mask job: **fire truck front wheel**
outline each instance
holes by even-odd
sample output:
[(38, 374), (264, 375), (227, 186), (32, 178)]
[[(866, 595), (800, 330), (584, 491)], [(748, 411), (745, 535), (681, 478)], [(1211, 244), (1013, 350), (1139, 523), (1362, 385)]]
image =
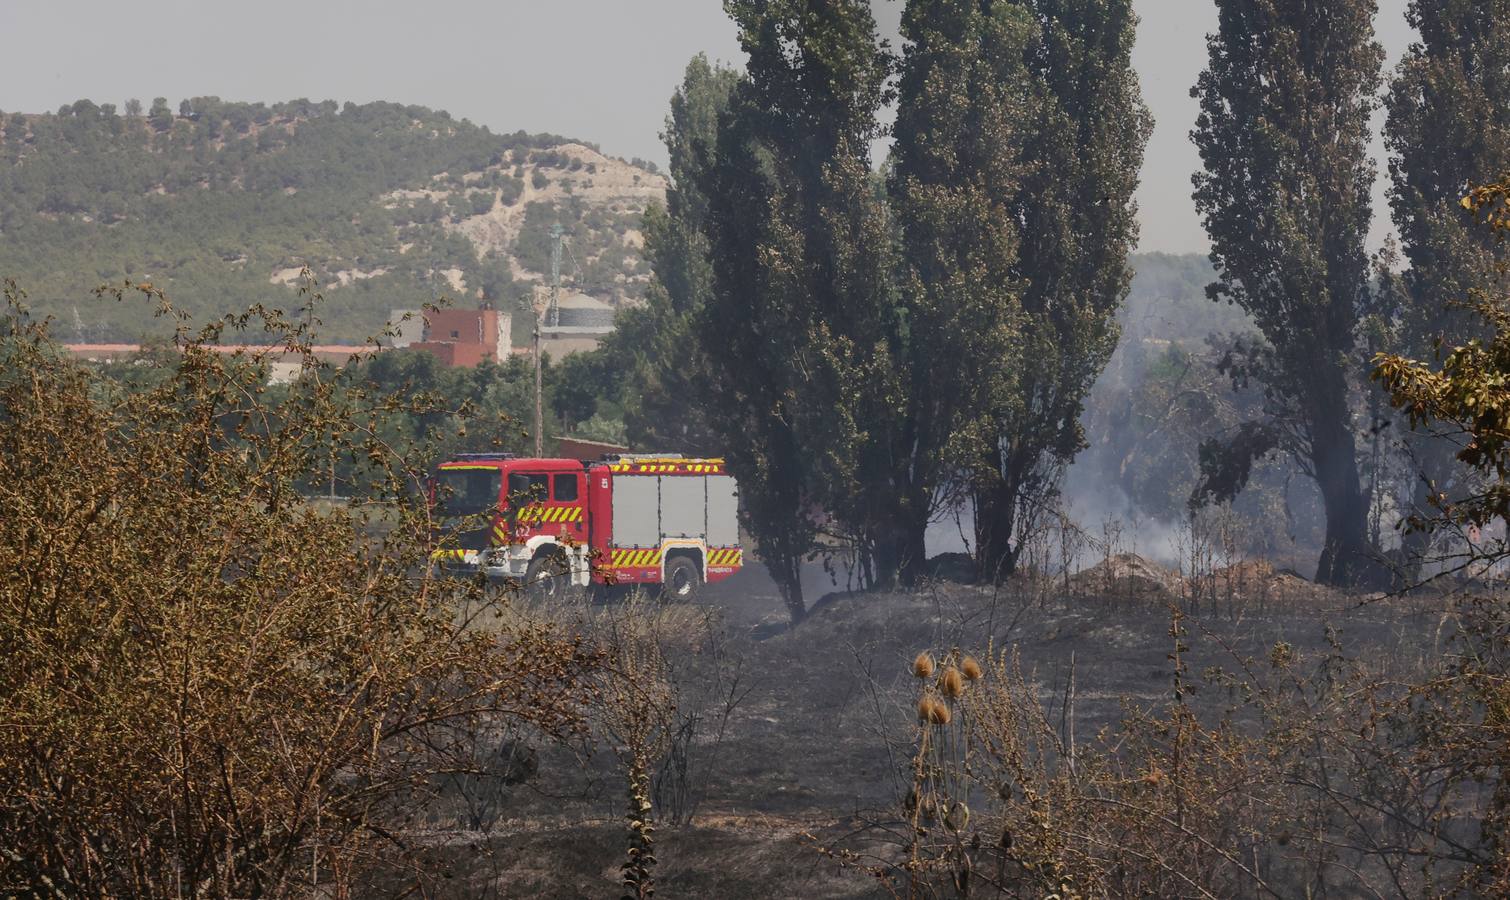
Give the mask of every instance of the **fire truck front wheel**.
[(703, 581), (701, 571), (695, 560), (686, 556), (677, 556), (669, 559), (666, 564), (662, 594), (662, 600), (669, 601), (684, 602), (695, 600), (701, 591)]
[(571, 588), (570, 577), (562, 560), (549, 555), (541, 555), (531, 561), (526, 571), (523, 584), (526, 596), (532, 599), (556, 601), (566, 597)]

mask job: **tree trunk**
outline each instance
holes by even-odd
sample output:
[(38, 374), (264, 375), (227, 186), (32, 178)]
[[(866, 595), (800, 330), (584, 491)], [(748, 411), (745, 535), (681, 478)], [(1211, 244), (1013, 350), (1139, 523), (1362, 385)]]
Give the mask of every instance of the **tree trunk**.
[(800, 624), (807, 614), (801, 580), (801, 556), (781, 553), (763, 553), (765, 565), (778, 590), (780, 596), (789, 613), (790, 619), (793, 625)]
[[(1462, 486), (1460, 480), (1465, 474), (1462, 464), (1455, 458), (1457, 446), (1452, 442), (1428, 433), (1412, 434), (1410, 444), (1415, 470), (1412, 474), (1411, 503), (1404, 515), (1419, 517), (1424, 523), (1441, 513), (1431, 500), (1435, 492), (1453, 493)], [(1407, 528), (1402, 535), (1400, 558), (1399, 586), (1411, 586), (1419, 581), (1424, 563), (1429, 562), (1435, 533), (1425, 528)]]
[(926, 553), (925, 538), (927, 523), (927, 506), (920, 506), (921, 512), (915, 513), (901, 509), (878, 528), (878, 533), (872, 544), (872, 558), (875, 578), (870, 587), (880, 589), (903, 588), (912, 589), (926, 574)]
[(1378, 584), (1383, 573), (1377, 554), (1367, 538), (1368, 502), (1361, 489), (1355, 453), (1355, 438), (1344, 415), (1317, 416), (1311, 427), (1312, 462), (1323, 501), (1326, 520), (1325, 540), (1315, 579), (1318, 583), (1339, 587), (1372, 587)]
[(975, 491), (975, 516), (976, 562), (980, 579), (986, 583), (995, 583), (1013, 574), (1018, 561), (1019, 547), (1013, 543), (1019, 505), (1020, 481), (1009, 473), (1007, 477)]
[(892, 552), (896, 562), (896, 581), (902, 588), (914, 589), (927, 574), (927, 562), (925, 538), (927, 525), (927, 508), (925, 504), (920, 512), (909, 514), (898, 522), (894, 536)]

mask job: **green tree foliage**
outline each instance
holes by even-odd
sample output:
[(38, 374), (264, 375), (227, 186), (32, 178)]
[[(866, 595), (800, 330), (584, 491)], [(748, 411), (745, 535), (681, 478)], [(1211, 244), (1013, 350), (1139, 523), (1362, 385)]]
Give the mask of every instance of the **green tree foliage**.
[[(388, 444), (402, 450), (425, 446), (428, 465), (459, 452), (507, 451), (524, 454), (533, 448), (533, 438), (518, 426), (533, 419), (533, 367), (525, 357), (511, 356), (499, 364), (486, 361), (471, 368), (447, 368), (434, 355), (422, 350), (399, 350), (381, 352), (345, 369), (331, 381), (335, 388), (355, 398), (370, 400), (390, 395), (417, 396), (430, 400), (435, 410), (395, 411), (372, 425), (383, 430)], [(340, 493), (366, 495), (361, 459), (337, 460), (336, 479)], [(556, 403), (559, 369), (546, 359), (543, 373), (547, 403)], [(292, 398), (299, 398), (311, 387), (302, 379), (288, 389)]]
[(1127, 3), (1045, 3), (913, 3), (906, 9), (894, 169), (885, 184), (870, 171), (867, 149), (895, 59), (876, 39), (868, 9), (841, 3), (729, 3), (751, 61), (720, 122), (716, 153), (702, 178), (714, 287), (695, 332), (709, 367), (711, 428), (726, 446), (755, 443), (734, 470), (767, 491), (751, 508), (756, 533), (780, 521), (777, 583), (795, 583), (795, 561), (820, 529), (855, 548), (863, 583), (912, 582), (922, 568), (926, 522), (960, 472), (967, 473), (979, 499), (983, 563), (996, 574), (1011, 571), (1019, 538), (1047, 496), (1055, 474), (1083, 444), (1077, 422), (1083, 398), (1115, 345), (1113, 314), (1128, 290), (1127, 253), (1134, 235), (1132, 193), (1149, 125), (1129, 64), (1135, 20)]
[(998, 76), (1009, 82), (1022, 69), (1028, 76), (1018, 129), (1019, 188), (1005, 208), (1019, 229), (1014, 282), (1020, 286), (1020, 335), (1007, 367), (999, 365), (990, 403), (975, 408), (991, 425), (975, 422), (977, 461), (969, 468), (975, 484), (978, 563), (993, 575), (1013, 571), (1021, 544), (1063, 468), (1085, 444), (1079, 421), (1085, 398), (1116, 346), (1116, 312), (1130, 290), (1131, 272), (1126, 261), (1137, 234), (1134, 192), (1152, 122), (1141, 97), (1131, 58), (1137, 20), (1127, 0), (1028, 0), (1014, 4), (1034, 25), (1022, 47), (1022, 60)]
[[(955, 472), (995, 473), (997, 448), (1011, 423), (1020, 421), (1025, 319), (1017, 261), (1021, 238), (1016, 212), (1027, 163), (1021, 157), (1030, 110), (1034, 105), (1026, 58), (1037, 27), (1024, 7), (1009, 3), (917, 2), (908, 4), (901, 25), (906, 45), (902, 63), (890, 189), (897, 217), (905, 275), (901, 289), (906, 309), (904, 351), (908, 377), (908, 412), (901, 443), (908, 460), (907, 482), (897, 486), (906, 505), (920, 513), (912, 523), (926, 522), (930, 508)], [(913, 534), (915, 553), (922, 553), (922, 534)]]
[[(1499, 264), (1504, 258), (1502, 241), (1488, 229), (1474, 228), (1455, 203), (1473, 185), (1483, 183), (1510, 169), (1510, 2), (1465, 3), (1458, 0), (1413, 0), (1406, 15), (1421, 39), (1410, 47), (1395, 73), (1387, 98), (1386, 142), (1390, 151), (1390, 204), (1409, 268), (1403, 273), (1407, 299), (1400, 317), (1401, 351), (1420, 360), (1430, 357), (1439, 338), (1455, 345), (1465, 342), (1482, 325), (1459, 304), (1473, 292), (1489, 290), (1500, 278)], [(1429, 513), (1434, 494), (1456, 491), (1467, 471), (1452, 461), (1452, 443), (1418, 437), (1410, 442), (1413, 467), (1411, 512), (1418, 515)], [(1405, 536), (1409, 560), (1425, 553), (1428, 532), (1415, 529)]]
[[(1392, 404), (1405, 411), (1413, 428), (1437, 422), (1468, 438), (1457, 451), (1456, 459), (1487, 479), (1486, 483), (1451, 495), (1439, 489), (1429, 497), (1436, 516), (1417, 515), (1412, 523), (1420, 530), (1459, 525), (1483, 528), (1494, 522), (1510, 522), (1510, 305), (1504, 296), (1473, 287), (1468, 309), (1480, 316), (1489, 336), (1472, 339), (1445, 352), (1440, 368), (1401, 355), (1379, 354), (1373, 375), (1390, 394)], [(1498, 183), (1475, 188), (1460, 201), (1491, 233), (1510, 233), (1510, 178)], [(1505, 540), (1500, 538), (1491, 554), (1495, 559), (1509, 554)]]
[[(1350, 398), (1354, 378), (1359, 314), (1369, 299), (1369, 261), (1363, 249), (1371, 217), (1369, 194), (1375, 172), (1366, 150), (1383, 54), (1372, 32), (1373, 0), (1346, 0), (1322, 5), (1290, 0), (1219, 0), (1220, 28), (1209, 39), (1209, 63), (1193, 91), (1202, 107), (1193, 135), (1206, 168), (1195, 176), (1195, 201), (1212, 241), (1219, 280), (1207, 290), (1213, 299), (1234, 302), (1250, 313), (1268, 343), (1232, 361), (1235, 378), (1254, 378), (1266, 387), (1272, 426), (1284, 430), (1282, 445), (1319, 484), (1327, 514), (1327, 534), (1316, 578), (1325, 584), (1356, 584), (1374, 577), (1367, 527), (1368, 507), (1356, 460), (1357, 434)], [(1244, 446), (1255, 450), (1266, 442), (1248, 440)]]
[(798, 569), (819, 527), (813, 510), (826, 509), (859, 542), (888, 539), (861, 512), (860, 484), (871, 490), (887, 481), (865, 470), (883, 459), (897, 386), (889, 360), (898, 322), (888, 283), (889, 223), (869, 168), (868, 149), (884, 94), (887, 60), (878, 48), (873, 20), (866, 3), (732, 0), (727, 5), (749, 59), (746, 76), (736, 88), (720, 127), (716, 160), (700, 186), (708, 199), (707, 233), (714, 261), (714, 288), (695, 325), (710, 366), (708, 407), (710, 428), (723, 440), (759, 549), (794, 616), (804, 611)]
[[(148, 311), (130, 303), (85, 306), (82, 302), (99, 283), (130, 278), (170, 287), (180, 306), (205, 318), (260, 302), (287, 308), (295, 304), (294, 285), (271, 276), (308, 265), (323, 285), (335, 285), (322, 309), (322, 339), (358, 342), (378, 332), (392, 309), (416, 307), (454, 290), (438, 272), (460, 269), (470, 295), (485, 281), (499, 282), (466, 236), (446, 226), (491, 209), (494, 190), (515, 203), (525, 186), (508, 173), (513, 159), (566, 142), (551, 135), (499, 134), (422, 107), (383, 103), (343, 106), (299, 100), (272, 105), (228, 103), (212, 96), (188, 99), (189, 118), (175, 117), (162, 97), (154, 102), (150, 121), (110, 116), (85, 100), (55, 114), (5, 117), (0, 147), (0, 272), (34, 286), (33, 303), (38, 312), (65, 317), (78, 304), (97, 339), (135, 340), (145, 335), (167, 336)], [(627, 296), (637, 288), (618, 285), (614, 276), (632, 274), (638, 254), (624, 255), (622, 237), (637, 211), (614, 212), (578, 199), (555, 210), (576, 233), (574, 249), (583, 260), (615, 241), (622, 252), (603, 257), (597, 277)]]
[[(1479, 476), (1474, 483), (1459, 485), (1453, 493), (1438, 488), (1427, 498), (1431, 509), (1413, 514), (1410, 524), (1415, 531), (1455, 533), (1465, 549), (1440, 561), (1449, 572), (1488, 575), (1510, 555), (1510, 543), (1502, 529), (1510, 525), (1510, 304), (1503, 289), (1506, 265), (1502, 263), (1496, 288), (1469, 287), (1472, 300), (1464, 305), (1481, 319), (1472, 330), (1487, 333), (1444, 351), (1439, 367), (1399, 355), (1379, 354), (1373, 377), (1383, 385), (1395, 407), (1405, 411), (1412, 428), (1431, 426), (1435, 439), (1457, 449), (1456, 460)], [(1467, 858), (1474, 867), (1464, 882), (1475, 895), (1498, 896), (1510, 889), (1510, 789), (1505, 778), (1505, 748), (1510, 745), (1510, 660), (1506, 660), (1506, 635), (1510, 630), (1502, 598), (1493, 596), (1462, 607), (1461, 649), (1449, 655), (1445, 675), (1412, 691), (1424, 699), (1421, 732), (1436, 770), (1451, 772), (1487, 798), (1478, 825), (1484, 844)], [(1502, 238), (1510, 229), (1510, 178), (1509, 174), (1496, 183), (1473, 188), (1460, 202), (1491, 234)], [(1439, 435), (1443, 429), (1465, 440), (1449, 441)], [(1471, 278), (1477, 273), (1470, 267), (1463, 277)]]
[(602, 352), (615, 357), (635, 388), (625, 399), (625, 422), (630, 440), (637, 446), (682, 449), (693, 452), (722, 452), (723, 448), (708, 427), (703, 406), (710, 371), (692, 331), (712, 291), (712, 271), (705, 234), (708, 203), (700, 188), (707, 169), (716, 165), (719, 117), (727, 108), (739, 76), (733, 70), (713, 65), (701, 54), (688, 63), (682, 83), (671, 99), (671, 110), (661, 136), (669, 152), (671, 184), (664, 209), (656, 205), (647, 210), (643, 224), (644, 254), (656, 275), (641, 307), (622, 311)]

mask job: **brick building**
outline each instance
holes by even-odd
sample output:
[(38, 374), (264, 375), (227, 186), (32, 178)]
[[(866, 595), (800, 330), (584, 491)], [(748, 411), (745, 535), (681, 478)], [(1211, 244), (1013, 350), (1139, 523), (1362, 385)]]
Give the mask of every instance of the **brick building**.
[(434, 354), (444, 365), (452, 367), (473, 367), (485, 360), (499, 362), (509, 354), (511, 317), (508, 313), (490, 309), (472, 310), (442, 309), (423, 313), (424, 327), (423, 340), (408, 345), (413, 348), (425, 350)]

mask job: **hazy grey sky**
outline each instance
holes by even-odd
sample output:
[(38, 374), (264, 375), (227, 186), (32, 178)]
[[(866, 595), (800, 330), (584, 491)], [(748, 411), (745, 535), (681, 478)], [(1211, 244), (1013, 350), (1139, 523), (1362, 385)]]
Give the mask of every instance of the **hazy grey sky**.
[[(404, 102), (440, 108), (498, 131), (548, 131), (597, 142), (610, 154), (665, 161), (658, 137), (669, 97), (687, 60), (699, 50), (728, 63), (741, 61), (735, 35), (717, 0), (361, 0), (240, 0), (0, 0), (0, 33), (5, 39), (4, 74), (0, 76), (0, 110), (42, 112), (84, 97), (99, 103), (166, 96), (174, 108), (182, 97), (213, 94), (227, 100), (274, 101), (296, 98)], [(1215, 8), (1206, 0), (1134, 0), (1142, 19), (1135, 59), (1146, 99), (1157, 121), (1139, 191), (1143, 250), (1203, 251), (1207, 245), (1190, 200), (1190, 176), (1200, 162), (1187, 137), (1197, 109), (1187, 93), (1204, 63), (1204, 35), (1216, 25)], [(1380, 0), (1379, 32), (1392, 66), (1412, 37), (1404, 21), (1405, 0)], [(894, 34), (902, 0), (876, 0), (882, 27)], [(1388, 231), (1381, 184), (1376, 207), (1375, 243)]]

